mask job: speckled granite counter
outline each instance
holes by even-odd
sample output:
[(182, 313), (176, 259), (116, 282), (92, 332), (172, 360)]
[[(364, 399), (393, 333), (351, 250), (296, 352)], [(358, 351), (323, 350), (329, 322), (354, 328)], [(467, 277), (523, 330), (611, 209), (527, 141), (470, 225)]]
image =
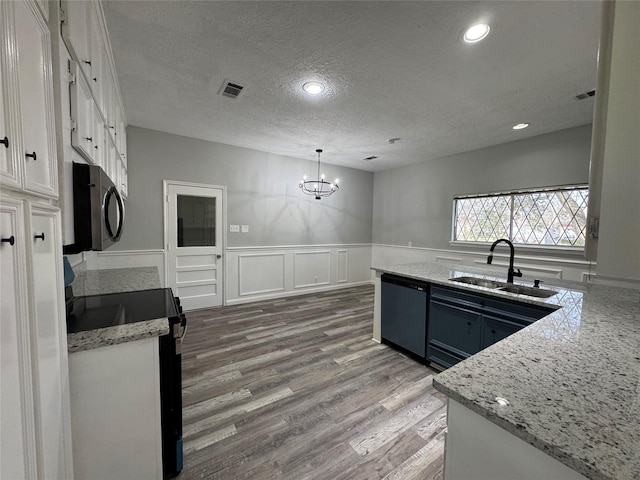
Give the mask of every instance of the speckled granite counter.
[(161, 287), (158, 269), (155, 267), (134, 267), (130, 268), (105, 269), (101, 270), (86, 270), (78, 274), (73, 283), (72, 287), (76, 296), (81, 296), (124, 292), (157, 288)]
[[(135, 267), (100, 270), (88, 270), (80, 273), (72, 284), (75, 296), (82, 296), (125, 292), (160, 288), (160, 281), (157, 267)], [(92, 349), (169, 334), (169, 327), (167, 318), (159, 318), (150, 320), (67, 334), (67, 340), (69, 353)]]
[[(502, 297), (506, 297), (529, 303), (555, 305), (562, 307), (544, 318), (436, 376), (433, 382), (435, 387), (446, 395), (587, 477), (593, 479), (637, 480), (640, 476), (640, 291), (635, 290), (549, 280), (544, 287), (557, 290), (558, 294), (545, 300), (449, 281), (453, 277), (467, 275), (490, 279), (504, 279), (476, 268), (424, 263), (375, 268), (375, 270)], [(510, 404), (501, 407), (495, 400), (496, 396), (506, 398)]]

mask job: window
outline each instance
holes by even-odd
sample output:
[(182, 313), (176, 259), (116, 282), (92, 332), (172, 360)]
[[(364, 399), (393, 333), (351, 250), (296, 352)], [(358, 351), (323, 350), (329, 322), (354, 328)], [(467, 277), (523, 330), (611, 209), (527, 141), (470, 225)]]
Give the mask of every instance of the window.
[(499, 238), (508, 238), (515, 244), (568, 247), (584, 247), (586, 236), (588, 193), (588, 186), (584, 185), (546, 188), (478, 195), (454, 196), (454, 217), (453, 240), (461, 242), (492, 242)]

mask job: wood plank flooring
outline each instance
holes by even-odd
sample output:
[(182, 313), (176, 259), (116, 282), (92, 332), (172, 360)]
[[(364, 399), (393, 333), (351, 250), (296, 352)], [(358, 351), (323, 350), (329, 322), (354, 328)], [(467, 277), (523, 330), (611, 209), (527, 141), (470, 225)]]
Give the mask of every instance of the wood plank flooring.
[(431, 378), (436, 372), (371, 339), (373, 312), (373, 286), (364, 286), (335, 291), (193, 312), (188, 313), (188, 331), (183, 348), (183, 410), (185, 465), (179, 479), (289, 479), (294, 480), (399, 479), (441, 479), (446, 421), (445, 397), (431, 387)]

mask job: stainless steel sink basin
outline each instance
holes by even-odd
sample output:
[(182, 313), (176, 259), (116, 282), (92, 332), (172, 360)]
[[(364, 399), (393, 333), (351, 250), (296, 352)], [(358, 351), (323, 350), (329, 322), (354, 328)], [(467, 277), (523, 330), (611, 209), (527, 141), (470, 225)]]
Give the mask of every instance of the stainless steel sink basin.
[(544, 289), (511, 284), (513, 285), (505, 285), (499, 288), (502, 291), (510, 292), (510, 293), (526, 295), (541, 298), (547, 298), (552, 296), (556, 294), (556, 291)]
[(465, 276), (452, 278), (450, 280), (452, 281), (474, 285), (492, 289), (496, 289), (507, 292), (518, 294), (531, 296), (539, 298), (547, 298), (556, 294), (556, 291), (546, 289), (530, 287), (522, 285), (510, 284), (505, 282), (495, 281), (474, 277)]
[(463, 283), (470, 284), (487, 288), (499, 288), (506, 285), (506, 283), (483, 279), (475, 277), (464, 276), (462, 277), (458, 277), (449, 279), (452, 281)]

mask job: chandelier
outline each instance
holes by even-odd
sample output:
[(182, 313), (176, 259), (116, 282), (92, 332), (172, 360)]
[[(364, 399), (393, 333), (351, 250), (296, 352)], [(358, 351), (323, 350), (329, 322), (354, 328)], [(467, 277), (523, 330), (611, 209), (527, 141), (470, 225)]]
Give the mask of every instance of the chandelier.
[(339, 189), (338, 182), (338, 178), (332, 183), (325, 180), (325, 175), (320, 175), (320, 155), (323, 150), (321, 149), (316, 149), (318, 157), (317, 178), (316, 180), (309, 180), (305, 174), (299, 184), (300, 189), (306, 194), (315, 196), (315, 199), (319, 200), (323, 197), (327, 197), (331, 195)]

